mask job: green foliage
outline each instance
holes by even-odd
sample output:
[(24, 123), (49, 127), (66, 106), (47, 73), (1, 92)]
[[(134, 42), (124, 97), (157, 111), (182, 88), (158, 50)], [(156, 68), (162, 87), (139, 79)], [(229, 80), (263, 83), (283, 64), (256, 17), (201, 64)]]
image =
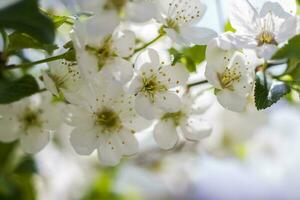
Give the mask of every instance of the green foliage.
[(23, 33), (26, 33), (42, 43), (48, 43), (48, 44), (53, 42), (55, 37), (55, 27), (53, 23), (50, 18), (41, 13), (39, 9), (37, 0), (22, 0), (18, 2), (1, 10), (0, 11), (0, 27), (13, 29)]
[(34, 185), (34, 181), (33, 176), (36, 172), (36, 165), (32, 157), (28, 156), (25, 156), (14, 153), (17, 147), (16, 142), (12, 143), (6, 144), (0, 142), (0, 200), (32, 200), (36, 199), (36, 193)]
[(7, 49), (7, 54), (14, 54), (21, 50), (30, 48), (33, 49), (39, 49), (44, 50), (50, 54), (52, 54), (54, 50), (55, 50), (58, 48), (57, 46), (52, 44), (48, 44), (42, 43), (36, 40), (30, 36), (24, 33), (16, 32), (14, 32), (8, 36), (9, 43)]
[(174, 48), (169, 49), (169, 53), (173, 56), (173, 63), (171, 64), (175, 65), (178, 62), (184, 64), (190, 72), (195, 72), (197, 69), (197, 65), (203, 62), (205, 59), (206, 46), (204, 45), (196, 45), (194, 46), (189, 48), (185, 48), (181, 50), (177, 50)]
[(265, 75), (260, 72), (256, 74), (255, 95), (255, 103), (256, 107), (258, 110), (262, 110), (267, 108), (278, 102), (280, 98), (284, 96), (290, 92), (290, 89), (288, 85), (283, 82), (280, 82), (269, 78)]
[(64, 24), (67, 23), (71, 23), (67, 20), (69, 20), (69, 17), (67, 16), (60, 16), (47, 13), (45, 13), (47, 16), (51, 18), (53, 22), (55, 27), (58, 28)]
[(288, 66), (287, 70), (285, 74), (290, 76), (292, 79), (293, 80), (300, 80), (300, 59), (290, 59), (288, 62)]
[(1, 80), (0, 81), (0, 104), (8, 104), (19, 100), (25, 97), (30, 96), (38, 92), (39, 92), (39, 87), (37, 82), (33, 76), (29, 75), (26, 75), (20, 79), (15, 81)]
[(82, 199), (83, 200), (96, 200), (100, 199), (107, 200), (119, 200), (123, 198), (117, 194), (113, 191), (114, 186), (114, 182), (117, 170), (116, 168), (108, 168), (106, 169), (102, 169), (100, 173), (97, 177), (93, 186)]
[(228, 20), (224, 27), (224, 31), (227, 32), (236, 32), (236, 30), (234, 29), (229, 21)]
[(300, 52), (299, 54), (300, 48), (300, 35), (298, 35), (289, 40), (288, 44), (287, 44), (276, 52), (276, 53), (273, 57), (273, 59), (299, 59), (300, 61)]

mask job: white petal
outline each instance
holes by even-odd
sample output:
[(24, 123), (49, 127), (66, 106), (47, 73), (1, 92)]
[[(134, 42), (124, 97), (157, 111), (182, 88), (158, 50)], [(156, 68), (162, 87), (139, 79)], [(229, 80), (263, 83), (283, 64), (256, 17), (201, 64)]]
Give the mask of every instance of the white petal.
[[(17, 140), (19, 136), (19, 130), (17, 120), (12, 117), (1, 117), (0, 115), (0, 141), (5, 142), (11, 142)], [(0, 114), (1, 116), (1, 112)], [(4, 114), (6, 114), (5, 112)]]
[(212, 129), (211, 125), (207, 122), (202, 120), (197, 117), (193, 116), (192, 116), (181, 122), (180, 126), (182, 131), (185, 138), (192, 141), (198, 141), (209, 136), (211, 134), (212, 130)]
[(257, 17), (258, 19), (258, 14), (256, 10), (251, 4), (248, 0), (232, 0), (231, 6), (230, 9), (229, 17), (231, 25), (236, 29), (238, 33), (251, 34), (253, 34), (257, 31), (255, 26), (256, 22)]
[(278, 43), (282, 43), (285, 42), (296, 34), (297, 24), (297, 18), (295, 17), (290, 17), (280, 26), (279, 31), (276, 36), (276, 40)]
[(127, 129), (123, 129), (119, 134), (118, 132), (119, 141), (120, 139), (121, 149), (122, 155), (130, 156), (136, 154), (138, 152), (139, 146), (138, 142), (134, 135)]
[(264, 17), (271, 12), (272, 14), (277, 16), (281, 18), (287, 18), (291, 17), (290, 13), (286, 12), (278, 2), (273, 2), (267, 1), (263, 6), (259, 14), (260, 14), (260, 17)]
[(40, 151), (47, 145), (50, 140), (50, 133), (47, 131), (37, 127), (33, 127), (26, 131), (26, 133), (21, 134), (20, 140), (21, 142), (21, 147), (24, 152), (31, 154), (37, 153)]
[(182, 26), (180, 29), (180, 33), (184, 39), (186, 41), (191, 44), (203, 45), (207, 45), (211, 39), (217, 37), (217, 33), (213, 30), (212, 29), (204, 28), (193, 26)]
[(135, 65), (135, 69), (140, 70), (146, 63), (152, 66), (152, 67), (155, 72), (159, 68), (160, 62), (160, 60), (158, 52), (156, 50), (149, 48), (148, 49), (142, 52), (137, 58), (134, 67)]
[(228, 90), (223, 90), (225, 91), (221, 91), (217, 92), (217, 98), (219, 103), (225, 108), (232, 111), (237, 112), (242, 112), (244, 111), (247, 104), (247, 98), (246, 96), (242, 96), (238, 94)]
[(74, 28), (75, 34), (76, 34), (78, 39), (82, 45), (91, 44), (95, 44), (100, 43), (104, 36), (111, 35), (119, 23), (119, 20), (116, 12), (104, 11), (104, 12), (98, 13), (84, 21), (76, 21)]
[(100, 142), (98, 148), (98, 156), (101, 163), (101, 164), (109, 166), (113, 166), (117, 165), (120, 161), (121, 157), (121, 149), (119, 149), (120, 146), (119, 141), (114, 138), (115, 137), (114, 134), (110, 135), (111, 134), (102, 134), (99, 139), (100, 139)]
[(133, 66), (131, 63), (124, 59), (119, 57), (116, 57), (112, 59), (108, 61), (108, 62), (105, 66), (104, 71), (108, 71), (113, 75), (114, 79), (122, 83), (125, 83), (132, 79), (133, 73)]
[(125, 14), (127, 15), (125, 16), (129, 21), (138, 22), (145, 22), (149, 20), (155, 16), (157, 11), (157, 9), (154, 3), (153, 2), (141, 1), (137, 1), (133, 2), (127, 2), (126, 7)]
[(155, 113), (153, 103), (146, 97), (142, 94), (138, 94), (135, 100), (135, 108), (138, 114), (139, 114), (143, 117), (148, 120), (151, 120), (155, 118)]
[(162, 149), (166, 149), (166, 150), (170, 149), (174, 147), (178, 141), (178, 134), (176, 128), (176, 126), (172, 120), (163, 120), (157, 123), (154, 129), (154, 138), (157, 143)]
[(281, 0), (271, 0), (277, 2), (282, 6), (282, 7), (285, 11), (294, 16), (296, 15), (297, 9), (297, 5), (296, 1), (292, 0), (291, 1)]
[(251, 49), (255, 48), (258, 44), (258, 43), (255, 37), (252, 36), (254, 35), (247, 35), (229, 32), (227, 32), (222, 34), (217, 38), (219, 47), (220, 47), (225, 50), (230, 50), (243, 48), (247, 48)]
[(231, 60), (232, 54), (233, 56), (234, 51), (230, 51), (221, 49), (218, 45), (218, 41), (215, 39), (208, 44), (206, 51), (206, 55), (207, 63), (205, 71), (205, 76), (211, 85), (212, 84), (215, 88), (222, 89), (218, 76), (218, 72), (219, 74), (223, 73), (224, 68), (228, 66)]
[(181, 45), (189, 45), (186, 40), (182, 37), (182, 35), (178, 33), (178, 32), (171, 28), (164, 28), (164, 30), (167, 34), (172, 40), (174, 42)]
[(124, 58), (129, 56), (133, 54), (135, 47), (135, 36), (134, 32), (127, 30), (123, 30), (125, 31), (119, 32), (117, 33), (122, 35), (118, 35), (114, 36), (113, 41), (112, 47), (115, 53), (119, 56)]
[(181, 105), (181, 101), (178, 95), (175, 94), (171, 92), (165, 92), (163, 93), (157, 94), (155, 97), (155, 105), (156, 105), (160, 108), (167, 112), (171, 112), (171, 113), (180, 111)]
[(189, 73), (184, 65), (180, 64), (176, 64), (175, 66), (168, 66), (162, 67), (159, 74), (158, 79), (161, 83), (169, 88), (173, 88), (179, 86), (184, 86), (186, 83), (189, 77)]
[(67, 108), (67, 114), (66, 119), (68, 124), (71, 126), (79, 128), (81, 130), (91, 130), (94, 126), (94, 120), (92, 114), (87, 110), (83, 108), (76, 106), (72, 105), (68, 105)]
[(89, 155), (94, 151), (97, 146), (97, 139), (98, 141), (97, 134), (93, 131), (95, 130), (84, 130), (75, 128), (72, 132), (70, 136), (70, 142), (75, 151), (80, 155)]
[(131, 94), (136, 94), (142, 89), (143, 85), (142, 78), (140, 76), (136, 76), (131, 82), (128, 88), (128, 93)]
[(266, 44), (260, 47), (258, 47), (256, 51), (257, 51), (258, 57), (263, 58), (267, 60), (271, 59), (274, 54), (275, 54), (278, 49), (279, 48), (275, 45)]
[(59, 93), (55, 84), (53, 80), (48, 76), (47, 72), (43, 71), (42, 74), (44, 84), (47, 89), (53, 94), (57, 96), (59, 95)]

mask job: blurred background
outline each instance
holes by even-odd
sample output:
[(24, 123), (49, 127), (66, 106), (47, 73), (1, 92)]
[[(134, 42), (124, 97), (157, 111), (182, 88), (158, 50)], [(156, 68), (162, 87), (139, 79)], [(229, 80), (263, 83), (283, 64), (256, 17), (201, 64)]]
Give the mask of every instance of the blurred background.
[[(123, 160), (119, 166), (112, 168), (104, 168), (100, 166), (96, 153), (88, 157), (78, 156), (71, 147), (68, 140), (70, 127), (62, 125), (50, 144), (41, 152), (33, 157), (23, 154), (18, 148), (14, 148), (16, 144), (0, 144), (0, 200), (5, 199), (17, 200), (21, 199), (28, 200), (127, 200), (166, 200), (170, 199), (187, 200), (300, 200), (300, 172), (300, 117), (299, 96), (292, 94), (278, 104), (267, 110), (258, 112), (253, 105), (249, 105), (247, 112), (239, 114), (224, 110), (216, 101), (212, 91), (208, 90), (204, 94), (201, 104), (212, 104), (203, 117), (213, 125), (214, 129), (212, 136), (198, 143), (181, 142), (171, 151), (162, 151), (155, 143), (150, 130), (139, 134), (138, 138), (141, 142), (141, 150), (138, 155)], [(200, 24), (222, 33), (228, 18), (228, 0), (205, 0), (208, 9)], [(150, 23), (139, 26), (129, 25), (144, 41), (155, 37), (157, 25)], [(67, 14), (66, 7), (59, 0), (40, 0), (43, 9), (53, 10), (62, 15)], [(68, 27), (62, 27), (57, 42), (63, 44), (67, 39)], [(152, 47), (162, 51), (170, 47), (170, 42), (167, 38), (162, 44), (157, 44)], [(203, 66), (199, 65), (197, 73), (192, 76), (191, 81), (201, 79), (203, 75)], [(25, 53), (33, 60), (43, 56), (36, 52), (29, 51)], [(42, 65), (32, 73), (38, 73), (44, 66)], [(196, 92), (208, 88), (194, 88)]]

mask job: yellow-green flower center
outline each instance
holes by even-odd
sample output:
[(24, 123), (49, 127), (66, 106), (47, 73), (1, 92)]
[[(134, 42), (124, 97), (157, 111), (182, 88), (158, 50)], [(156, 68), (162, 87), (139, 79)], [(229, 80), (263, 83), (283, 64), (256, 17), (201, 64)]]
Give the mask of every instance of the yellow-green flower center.
[(226, 67), (224, 72), (222, 73), (218, 73), (218, 78), (223, 89), (228, 89), (232, 91), (234, 90), (233, 84), (236, 82), (240, 82), (240, 80), (242, 76), (241, 72), (239, 71), (235, 68), (230, 69), (227, 67)]
[(32, 127), (41, 127), (43, 123), (41, 120), (40, 115), (42, 112), (42, 110), (37, 110), (35, 111), (29, 108), (26, 108), (22, 114), (20, 115), (19, 119), (20, 123), (21, 121), (22, 127), (25, 131)]
[(96, 47), (88, 45), (85, 46), (86, 51), (90, 52), (93, 55), (97, 57), (98, 65), (98, 70), (101, 71), (101, 70), (106, 63), (109, 58), (114, 55), (114, 53), (111, 48), (111, 44), (112, 40), (111, 41), (111, 36), (108, 36), (104, 38), (100, 44), (99, 47)]
[(172, 113), (168, 113), (164, 114), (162, 118), (160, 119), (165, 120), (172, 120), (174, 122), (175, 126), (178, 126), (179, 125), (181, 120), (182, 120), (182, 118), (186, 116), (183, 112), (179, 111), (179, 112)]
[(153, 76), (149, 78), (144, 77), (143, 80), (143, 88), (141, 90), (142, 93), (144, 93), (144, 95), (150, 98), (152, 102), (154, 102), (154, 98), (155, 94), (159, 93), (160, 92), (166, 91), (168, 89), (165, 86), (160, 83), (161, 82), (157, 80), (156, 76)]
[(117, 113), (110, 109), (106, 108), (105, 108), (96, 114), (97, 119), (96, 120), (96, 124), (101, 127), (103, 133), (109, 133), (117, 131), (122, 128), (122, 124), (120, 119)]
[(166, 28), (170, 28), (176, 31), (177, 32), (179, 32), (179, 26), (177, 21), (169, 18), (167, 19), (166, 20)]
[(278, 45), (277, 40), (276, 42), (275, 37), (273, 33), (269, 31), (263, 31), (263, 32), (259, 34), (257, 38), (258, 44), (258, 46), (261, 46), (265, 44), (269, 44)]

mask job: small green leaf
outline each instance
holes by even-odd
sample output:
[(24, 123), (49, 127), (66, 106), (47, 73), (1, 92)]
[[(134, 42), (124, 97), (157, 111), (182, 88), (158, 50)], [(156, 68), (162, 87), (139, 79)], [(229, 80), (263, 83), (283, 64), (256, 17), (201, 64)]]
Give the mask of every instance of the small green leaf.
[(23, 49), (29, 49), (27, 48), (36, 49), (41, 49), (46, 51), (50, 54), (52, 54), (54, 50), (56, 50), (58, 47), (56, 45), (52, 44), (45, 44), (40, 42), (36, 40), (30, 36), (26, 34), (18, 32), (14, 32), (8, 36), (9, 39), (9, 43), (7, 51), (8, 51), (8, 54), (14, 54)]
[(66, 16), (62, 16), (51, 14), (53, 13), (44, 12), (42, 12), (46, 15), (51, 18), (53, 22), (55, 27), (58, 28), (64, 24), (66, 23), (71, 24), (74, 23), (69, 21), (70, 17)]
[(185, 65), (187, 69), (191, 72), (195, 72), (197, 70), (196, 67), (199, 64), (205, 60), (205, 58), (206, 46), (202, 45), (196, 45), (194, 46), (189, 48), (185, 48), (181, 50), (177, 50), (174, 48), (169, 49), (169, 53), (173, 56), (173, 60), (172, 65), (177, 64), (175, 63), (179, 62)]
[(236, 30), (234, 29), (229, 21), (228, 20), (224, 27), (224, 31), (227, 32), (236, 32)]
[(27, 75), (16, 81), (12, 81), (2, 80), (0, 82), (0, 104), (8, 104), (19, 100), (25, 97), (27, 97), (39, 92), (39, 87), (37, 82), (34, 77), (31, 76), (31, 75)]
[(298, 35), (289, 40), (288, 44), (287, 44), (276, 52), (276, 53), (273, 57), (273, 59), (300, 59), (300, 53), (299, 55), (300, 47), (300, 35)]
[(257, 109), (260, 110), (265, 109), (271, 106), (275, 103), (277, 103), (280, 99), (282, 97), (290, 92), (290, 87), (283, 82), (281, 82), (274, 80), (273, 80), (264, 75), (264, 74), (260, 72), (256, 74), (255, 94), (255, 104)]
[(41, 13), (39, 9), (37, 0), (23, 0), (4, 8), (0, 10), (0, 27), (5, 28), (10, 28), (16, 30), (20, 32), (26, 33), (41, 42), (46, 43), (53, 43), (55, 36), (55, 28), (53, 23), (50, 18)]

